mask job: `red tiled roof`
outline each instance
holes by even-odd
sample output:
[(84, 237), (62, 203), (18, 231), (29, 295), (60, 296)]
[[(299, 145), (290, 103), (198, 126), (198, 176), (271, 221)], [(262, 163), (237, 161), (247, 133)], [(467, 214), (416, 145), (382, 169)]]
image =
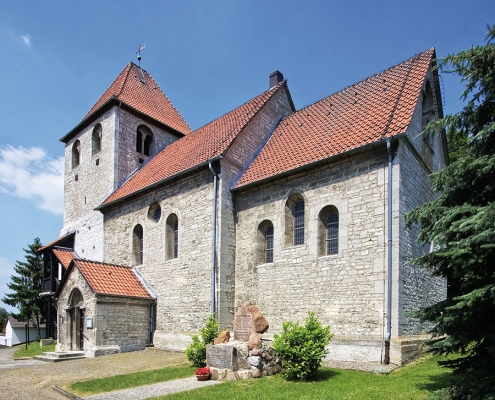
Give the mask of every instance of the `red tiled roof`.
[(74, 259), (73, 263), (80, 271), (95, 293), (100, 294), (123, 296), (134, 297), (151, 298), (150, 294), (138, 278), (130, 267), (120, 266), (79, 259)]
[(76, 253), (69, 249), (53, 249), (53, 252), (62, 265), (66, 268), (68, 268), (70, 264), (70, 263), (74, 258), (78, 258), (76, 254)]
[(198, 166), (223, 154), (235, 138), (278, 89), (285, 85), (285, 81), (261, 94), (228, 113), (167, 146), (147, 163), (133, 176), (105, 200), (104, 205), (108, 204), (163, 180)]
[(237, 188), (282, 174), (298, 168), (401, 133), (405, 132), (411, 120), (427, 71), (434, 56), (434, 49), (432, 48), (410, 59), (300, 110), (284, 118), (280, 123), (263, 149), (235, 186)]
[[(141, 69), (130, 61), (129, 63), (105, 92), (82, 120), (85, 119), (113, 97), (114, 97), (131, 107), (184, 134), (190, 133), (191, 129), (159, 87), (149, 73)], [(144, 80), (144, 84), (141, 80)]]

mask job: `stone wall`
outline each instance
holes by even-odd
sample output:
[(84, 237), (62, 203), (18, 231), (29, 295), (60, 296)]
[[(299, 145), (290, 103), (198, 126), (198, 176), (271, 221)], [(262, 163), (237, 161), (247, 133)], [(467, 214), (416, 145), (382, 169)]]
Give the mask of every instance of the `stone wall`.
[[(193, 334), (200, 330), (211, 310), (211, 263), (212, 251), (213, 175), (207, 166), (159, 186), (105, 212), (105, 262), (132, 265), (131, 238), (134, 227), (139, 223), (144, 229), (144, 260), (137, 268), (158, 296), (157, 315), (157, 330), (154, 341), (156, 345), (175, 349), (168, 336), (172, 332), (176, 332), (178, 341), (182, 341), (181, 333)], [(229, 326), (234, 314), (234, 280), (235, 228), (232, 195), (229, 188), (246, 163), (258, 149), (279, 117), (290, 110), (286, 90), (280, 90), (240, 133), (220, 162), (220, 168), (216, 165), (218, 176), (217, 207), (216, 313), (222, 326)], [(177, 258), (172, 258), (167, 254), (166, 219), (172, 213), (178, 216), (179, 253)], [(148, 217), (149, 206), (157, 202), (163, 211), (158, 223)]]
[(134, 171), (142, 165), (139, 162), (139, 158), (144, 159), (144, 155), (139, 155), (136, 151), (136, 144), (137, 128), (142, 124), (151, 130), (153, 137), (153, 142), (150, 156), (157, 153), (165, 147), (179, 138), (177, 135), (158, 127), (124, 110), (115, 107), (118, 121), (117, 126), (120, 133), (116, 141), (116, 146), (118, 149), (118, 158), (116, 168), (118, 171), (118, 175), (116, 178), (116, 184), (120, 183)]
[[(114, 190), (114, 135), (116, 122), (114, 110), (109, 110), (100, 117), (92, 124), (86, 127), (66, 144), (65, 150), (64, 207), (65, 205), (64, 224), (61, 234), (65, 234), (76, 230), (75, 251), (82, 257), (98, 261), (103, 261), (103, 219), (101, 213), (93, 210)], [(101, 149), (97, 154), (92, 155), (92, 133), (94, 128), (99, 122), (102, 127)], [(72, 167), (72, 149), (76, 140), (80, 141), (80, 161), (78, 166)]]
[[(352, 157), (345, 157), (308, 172), (240, 193), (236, 197), (237, 220), (236, 229), (237, 240), (236, 263), (236, 306), (248, 300), (257, 305), (271, 325), (266, 335), (281, 331), (282, 323), (288, 319), (304, 321), (308, 311), (315, 311), (324, 324), (330, 324), (335, 334), (356, 339), (365, 338), (372, 340), (381, 338), (383, 326), (384, 289), (386, 248), (386, 152), (383, 146)], [(319, 255), (319, 213), (325, 206), (335, 206), (339, 215), (339, 250), (337, 255)], [(301, 245), (288, 245), (292, 239), (286, 237), (285, 204), (292, 194), (298, 194), (305, 200), (305, 242)], [(274, 263), (258, 263), (256, 255), (265, 245), (259, 241), (258, 226), (265, 220), (271, 221), (274, 227)], [(373, 348), (375, 360), (380, 354), (380, 349)]]
[[(109, 210), (105, 214), (105, 262), (132, 266), (131, 250), (132, 246), (132, 232), (137, 223), (142, 225), (144, 233), (144, 249), (142, 265), (136, 266), (139, 271), (158, 297), (157, 312), (157, 331), (172, 332), (197, 332), (203, 326), (210, 311), (211, 293), (211, 253), (213, 190), (213, 176), (206, 166), (198, 171), (126, 202), (123, 206)], [(178, 218), (178, 258), (169, 258), (166, 253), (166, 220), (173, 212)], [(149, 207), (155, 202), (159, 203), (162, 211), (160, 220), (156, 222), (148, 217)]]
[(141, 350), (145, 348), (150, 342), (149, 324), (150, 312), (150, 307), (153, 300), (108, 296), (100, 296), (98, 298), (96, 315), (94, 316), (95, 320), (96, 345), (88, 350), (95, 355), (105, 352), (105, 350), (116, 346), (118, 352), (123, 352)]
[(235, 229), (234, 202), (233, 195), (230, 189), (249, 162), (261, 148), (264, 142), (272, 132), (281, 117), (292, 112), (286, 90), (282, 87), (273, 96), (235, 139), (222, 158), (221, 162), (217, 209), (218, 214), (217, 235), (217, 280), (218, 284), (217, 291), (217, 319), (222, 327), (227, 327), (231, 325), (234, 316), (235, 268), (236, 240)]
[(77, 268), (73, 268), (57, 300), (58, 318), (58, 335), (57, 351), (75, 350), (77, 346), (74, 342), (74, 328), (72, 324), (69, 308), (73, 306), (72, 297), (77, 290), (83, 295), (83, 305), (78, 307), (84, 309), (84, 318), (93, 318), (93, 328), (84, 327), (84, 351), (88, 357), (111, 353), (140, 350), (150, 343), (149, 327), (150, 307), (153, 301), (152, 299), (144, 299), (96, 295), (89, 286), (84, 278)]
[[(57, 340), (56, 351), (68, 351), (76, 349), (72, 336), (71, 321), (69, 308), (71, 304), (72, 297), (76, 291), (81, 292), (83, 299), (83, 306), (86, 317), (94, 317), (96, 314), (96, 304), (97, 300), (96, 296), (87, 283), (85, 279), (77, 268), (73, 268), (68, 277), (62, 290), (61, 291), (57, 300), (57, 320), (58, 336)], [(84, 341), (84, 348), (88, 349), (95, 346), (97, 342), (94, 329), (86, 329), (85, 327), (84, 332), (87, 337)]]
[[(64, 198), (65, 211), (62, 235), (72, 231), (76, 231), (75, 250), (81, 257), (97, 261), (103, 261), (103, 221), (102, 214), (98, 211), (94, 211), (113, 191), (119, 182), (128, 176), (141, 165), (138, 160), (139, 156), (136, 152), (136, 134), (138, 125), (144, 125), (149, 128), (154, 137), (153, 150), (156, 153), (167, 145), (178, 139), (178, 137), (145, 121), (130, 113), (117, 107), (113, 107), (89, 125), (84, 128), (67, 143), (65, 149), (65, 169)], [(102, 129), (101, 150), (94, 155), (92, 149), (92, 136), (93, 130), (97, 124), (101, 124)], [(72, 167), (72, 148), (77, 139), (80, 143), (80, 162), (78, 166)]]
[[(406, 230), (405, 218), (399, 218), (399, 232), (401, 232), (401, 240), (397, 249), (399, 254), (399, 268), (397, 272), (400, 277), (398, 294), (398, 311), (394, 315), (396, 329), (394, 333), (400, 336), (427, 333), (432, 326), (428, 324), (421, 324), (419, 320), (410, 316), (410, 312), (437, 302), (446, 298), (446, 281), (440, 278), (431, 277), (429, 273), (414, 263), (413, 259), (430, 251), (430, 245), (422, 246), (417, 240), (421, 227), (417, 224)], [(397, 184), (400, 188), (399, 199), (399, 215), (402, 216), (407, 212), (429, 201), (433, 200), (436, 196), (431, 187), (430, 175), (444, 167), (444, 157), (441, 137), (438, 135), (427, 139), (425, 135), (418, 134), (423, 130), (422, 117), (421, 98), (420, 98), (406, 135), (400, 142), (394, 164), (398, 165), (399, 171)]]

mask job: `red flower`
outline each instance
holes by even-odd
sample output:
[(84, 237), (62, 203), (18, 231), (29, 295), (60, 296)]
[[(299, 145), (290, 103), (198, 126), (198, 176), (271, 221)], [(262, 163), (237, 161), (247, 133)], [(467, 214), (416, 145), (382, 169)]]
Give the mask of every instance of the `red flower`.
[(200, 368), (196, 369), (195, 375), (205, 376), (209, 376), (210, 374), (210, 369), (207, 367), (203, 367), (205, 368)]

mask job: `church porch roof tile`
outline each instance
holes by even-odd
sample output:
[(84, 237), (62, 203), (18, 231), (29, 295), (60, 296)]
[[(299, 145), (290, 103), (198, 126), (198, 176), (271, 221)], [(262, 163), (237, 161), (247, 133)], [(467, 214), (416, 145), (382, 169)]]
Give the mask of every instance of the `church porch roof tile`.
[(81, 259), (74, 259), (71, 265), (76, 266), (82, 274), (95, 293), (100, 294), (120, 296), (147, 298), (151, 299), (152, 297), (148, 291), (136, 275), (131, 267), (122, 266), (104, 263)]
[(73, 259), (78, 258), (75, 252), (70, 249), (65, 249), (56, 248), (52, 250), (54, 251), (53, 252), (62, 265), (66, 268), (68, 268), (70, 264)]

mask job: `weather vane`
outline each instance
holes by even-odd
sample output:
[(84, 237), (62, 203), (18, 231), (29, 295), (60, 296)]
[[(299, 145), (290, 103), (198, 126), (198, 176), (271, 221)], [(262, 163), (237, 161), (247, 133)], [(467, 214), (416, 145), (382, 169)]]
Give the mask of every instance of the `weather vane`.
[(134, 53), (139, 55), (137, 57), (138, 61), (138, 65), (140, 68), (141, 55), (141, 51), (145, 49), (145, 44), (142, 45), (142, 47), (139, 43), (139, 47), (138, 50)]

